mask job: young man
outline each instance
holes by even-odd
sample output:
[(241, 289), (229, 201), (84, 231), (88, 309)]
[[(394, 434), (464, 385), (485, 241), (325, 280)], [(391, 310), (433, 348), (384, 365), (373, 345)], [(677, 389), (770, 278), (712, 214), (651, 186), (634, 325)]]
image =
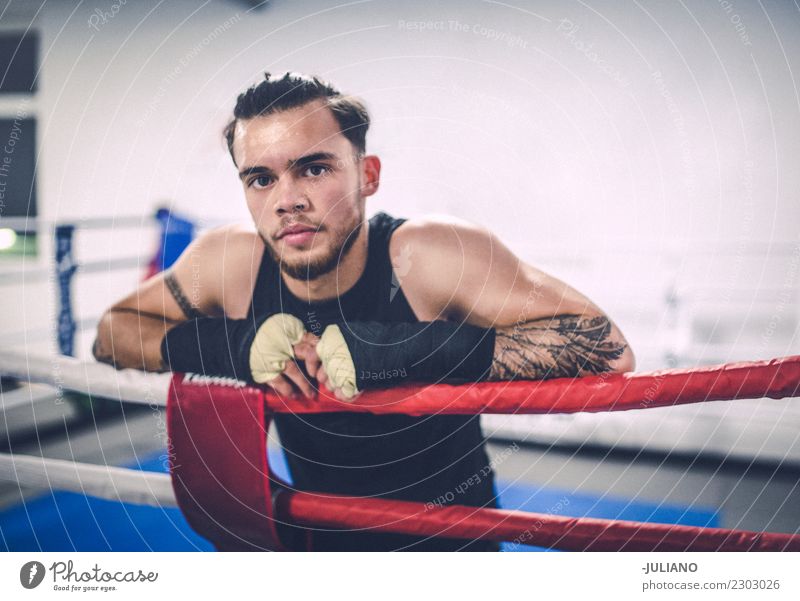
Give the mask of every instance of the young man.
[[(236, 226), (213, 230), (196, 240), (169, 271), (147, 280), (139, 289), (107, 310), (99, 325), (94, 357), (120, 367), (227, 375), (268, 385), (281, 395), (312, 395), (320, 383), (348, 402), (365, 388), (415, 381), (439, 382), (554, 378), (633, 370), (634, 357), (619, 329), (590, 300), (562, 282), (517, 259), (490, 231), (453, 219), (403, 220), (381, 213), (365, 221), (365, 200), (379, 189), (381, 163), (377, 156), (365, 154), (369, 117), (364, 104), (317, 79), (290, 73), (279, 79), (267, 75), (264, 81), (241, 94), (225, 134), (257, 232)], [(345, 413), (274, 416), (295, 485), (298, 489), (435, 503), (442, 498), (457, 504), (496, 507), (493, 481), (477, 416), (380, 416)], [(490, 550), (498, 547), (489, 543), (320, 530), (313, 535), (313, 549), (366, 550)]]

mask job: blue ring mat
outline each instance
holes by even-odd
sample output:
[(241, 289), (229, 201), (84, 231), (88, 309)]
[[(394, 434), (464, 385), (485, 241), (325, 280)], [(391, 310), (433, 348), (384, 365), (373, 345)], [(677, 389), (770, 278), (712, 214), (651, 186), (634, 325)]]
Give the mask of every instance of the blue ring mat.
[[(190, 528), (179, 509), (146, 507), (98, 499), (74, 493), (56, 491), (0, 512), (0, 549), (6, 551), (128, 551), (214, 551), (213, 546)], [(672, 504), (658, 504), (608, 495), (597, 496), (497, 480), (501, 508), (548, 513), (559, 507), (562, 515), (687, 525), (705, 527), (720, 527), (720, 514), (715, 508), (689, 507)], [(158, 472), (167, 472), (164, 453), (157, 453), (134, 465), (125, 467)], [(270, 448), (270, 463), (275, 473), (285, 479), (290, 480), (284, 456), (280, 449)], [(503, 551), (547, 551), (542, 548), (504, 543)]]

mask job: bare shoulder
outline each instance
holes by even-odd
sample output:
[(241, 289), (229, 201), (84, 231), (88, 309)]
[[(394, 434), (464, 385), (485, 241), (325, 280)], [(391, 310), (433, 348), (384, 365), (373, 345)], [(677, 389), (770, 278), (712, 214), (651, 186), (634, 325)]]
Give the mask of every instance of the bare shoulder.
[(492, 235), (490, 231), (479, 225), (453, 216), (432, 214), (422, 217), (408, 220), (396, 229), (390, 241), (390, 250), (394, 257), (395, 251), (400, 252), (402, 248), (407, 247), (421, 254), (425, 253), (431, 255), (467, 252), (476, 245), (488, 244)]
[(218, 227), (204, 232), (186, 249), (173, 269), (183, 287), (195, 290), (209, 305), (217, 308), (214, 313), (222, 312), (231, 317), (244, 317), (248, 308), (255, 280), (264, 250), (264, 243), (253, 229), (243, 225), (234, 224)]
[[(390, 241), (389, 250), (394, 272), (418, 317), (423, 311), (429, 319), (432, 312), (443, 318), (454, 315), (453, 302), (459, 296), (458, 291), (467, 286), (472, 287), (478, 279), (484, 279), (491, 265), (493, 250), (499, 243), (489, 230), (481, 226), (459, 218), (445, 215), (427, 215), (421, 218), (410, 219), (396, 229)], [(416, 308), (412, 299), (416, 300)]]
[(204, 250), (212, 250), (219, 251), (228, 248), (235, 250), (241, 250), (248, 246), (252, 246), (257, 241), (262, 244), (258, 235), (253, 228), (243, 224), (229, 224), (210, 229), (204, 232), (197, 238), (196, 243), (203, 247)]
[(424, 260), (424, 265), (435, 271), (445, 270), (467, 263), (472, 264), (491, 259), (493, 249), (502, 243), (487, 228), (459, 218), (445, 215), (431, 215), (407, 221), (396, 229), (390, 241), (390, 254), (392, 258), (405, 256), (412, 261), (411, 256), (415, 255)]
[(233, 224), (215, 228), (202, 233), (182, 254), (179, 262), (183, 271), (190, 267), (195, 271), (199, 269), (204, 270), (211, 276), (220, 279), (234, 275), (240, 272), (247, 271), (251, 261), (259, 262), (263, 251), (263, 243), (255, 231), (239, 224)]

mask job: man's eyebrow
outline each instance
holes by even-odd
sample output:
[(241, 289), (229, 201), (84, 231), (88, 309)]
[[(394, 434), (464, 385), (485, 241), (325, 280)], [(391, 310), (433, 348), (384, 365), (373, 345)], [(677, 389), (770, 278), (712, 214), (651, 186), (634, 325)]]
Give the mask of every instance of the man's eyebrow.
[[(309, 164), (314, 162), (328, 160), (335, 160), (338, 158), (336, 154), (329, 152), (317, 152), (295, 159), (287, 161), (286, 169), (289, 170)], [(267, 167), (257, 165), (255, 166), (243, 168), (239, 173), (239, 178), (244, 179), (249, 176), (257, 174), (262, 175), (275, 176), (275, 172)]]
[(329, 160), (334, 160), (338, 158), (334, 153), (328, 152), (317, 152), (292, 160), (287, 163), (287, 169), (291, 169), (296, 167), (300, 167), (313, 162)]

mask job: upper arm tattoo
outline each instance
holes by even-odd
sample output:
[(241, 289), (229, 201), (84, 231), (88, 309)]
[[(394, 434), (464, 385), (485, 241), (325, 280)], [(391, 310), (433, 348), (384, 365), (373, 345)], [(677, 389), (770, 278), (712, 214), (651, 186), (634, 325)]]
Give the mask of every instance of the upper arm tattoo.
[(612, 325), (608, 318), (602, 316), (588, 317), (577, 315), (559, 315), (527, 322), (508, 328), (497, 328), (494, 358), (489, 380), (532, 379), (544, 379), (581, 376), (609, 371), (611, 362), (621, 357), (627, 348), (626, 344), (610, 337)]
[(170, 292), (186, 317), (190, 319), (204, 317), (203, 313), (196, 309), (188, 300), (172, 272), (168, 271), (165, 276), (164, 281)]

